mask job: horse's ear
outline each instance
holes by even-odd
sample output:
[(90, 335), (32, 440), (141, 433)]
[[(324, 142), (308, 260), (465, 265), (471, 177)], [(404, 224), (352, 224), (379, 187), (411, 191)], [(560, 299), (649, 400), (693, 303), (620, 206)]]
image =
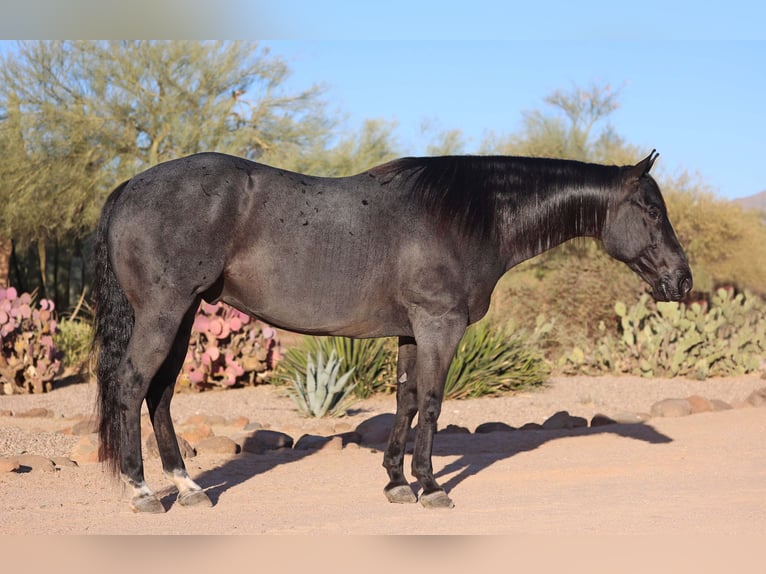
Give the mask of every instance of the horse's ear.
[(654, 148), (649, 155), (635, 165), (628, 168), (627, 174), (628, 178), (637, 180), (648, 174), (659, 155)]

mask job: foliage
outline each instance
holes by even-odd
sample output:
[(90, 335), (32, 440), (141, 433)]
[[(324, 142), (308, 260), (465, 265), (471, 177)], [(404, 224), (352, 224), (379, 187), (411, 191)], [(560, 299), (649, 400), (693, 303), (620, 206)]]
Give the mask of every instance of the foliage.
[(550, 371), (542, 351), (531, 348), (551, 326), (539, 322), (537, 331), (530, 336), (531, 344), (525, 338), (524, 334), (512, 334), (508, 331), (491, 327), (488, 322), (484, 321), (468, 328), (460, 343), (455, 357), (448, 371), (445, 389), (445, 399), (460, 399), (499, 395), (503, 393), (540, 385), (545, 382)]
[(289, 393), (303, 415), (311, 417), (338, 416), (344, 414), (348, 405), (347, 398), (354, 388), (354, 384), (351, 378), (352, 371), (346, 371), (339, 377), (341, 363), (333, 351), (325, 364), (323, 353), (320, 349), (316, 354), (316, 365), (310, 353), (307, 357), (305, 378), (296, 370)]
[(76, 318), (69, 317), (63, 318), (58, 322), (56, 331), (53, 339), (56, 347), (61, 351), (63, 367), (79, 372), (85, 367), (88, 361), (93, 335), (93, 328), (91, 323), (85, 320)]
[(394, 339), (353, 339), (345, 337), (331, 337), (304, 337), (298, 345), (286, 351), (283, 359), (277, 367), (276, 378), (283, 381), (290, 380), (294, 371), (305, 377), (307, 373), (308, 357), (321, 353), (326, 356), (337, 355), (341, 370), (352, 372), (352, 380), (355, 395), (362, 399), (379, 392), (392, 392), (395, 388), (394, 384), (396, 368), (396, 347)]
[(712, 298), (708, 310), (706, 304), (696, 302), (689, 305), (681, 303), (652, 303), (648, 295), (643, 295), (638, 303), (629, 307), (621, 302), (615, 304), (616, 324), (609, 328), (602, 322), (599, 326), (600, 335), (593, 347), (573, 349), (561, 362), (567, 372), (599, 373), (603, 372), (630, 373), (646, 376), (689, 376), (701, 379), (711, 376), (736, 375), (757, 371), (766, 349), (766, 304), (750, 293), (734, 295), (731, 290), (719, 289)]
[(53, 343), (57, 328), (53, 302), (42, 298), (36, 307), (33, 296), (28, 293), (18, 294), (14, 287), (6, 289), (0, 288), (0, 376), (1, 390), (3, 394), (23, 393), (41, 393), (51, 390), (54, 378), (61, 370), (61, 354)]
[(177, 388), (199, 391), (217, 387), (225, 388), (261, 383), (268, 379), (281, 356), (274, 329), (223, 303), (212, 305), (203, 301), (196, 314), (186, 357), (177, 384)]

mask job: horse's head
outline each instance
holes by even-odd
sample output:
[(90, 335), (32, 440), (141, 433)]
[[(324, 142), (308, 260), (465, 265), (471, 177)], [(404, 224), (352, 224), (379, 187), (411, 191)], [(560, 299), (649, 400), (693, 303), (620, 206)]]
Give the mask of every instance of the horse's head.
[(611, 256), (625, 263), (652, 287), (654, 298), (661, 301), (676, 301), (682, 299), (692, 288), (692, 276), (687, 259), (668, 218), (666, 207), (657, 183), (648, 173), (657, 157), (654, 151), (637, 165), (622, 167), (620, 190), (611, 198), (601, 237), (604, 247)]

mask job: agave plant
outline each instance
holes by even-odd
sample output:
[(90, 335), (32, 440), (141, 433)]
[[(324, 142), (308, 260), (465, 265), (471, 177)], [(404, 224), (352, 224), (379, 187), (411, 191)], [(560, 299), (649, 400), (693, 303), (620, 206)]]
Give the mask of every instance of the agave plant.
[(294, 379), (289, 380), (292, 384), (288, 392), (293, 400), (304, 415), (312, 417), (338, 416), (343, 414), (348, 406), (347, 400), (355, 385), (350, 380), (353, 369), (339, 376), (340, 368), (340, 361), (333, 350), (326, 364), (321, 350), (316, 352), (316, 364), (309, 353), (307, 360), (305, 380), (297, 370)]

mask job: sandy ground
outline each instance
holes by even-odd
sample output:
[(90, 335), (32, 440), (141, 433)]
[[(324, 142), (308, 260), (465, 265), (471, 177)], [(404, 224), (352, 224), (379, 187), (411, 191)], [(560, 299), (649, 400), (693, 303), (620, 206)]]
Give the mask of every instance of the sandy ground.
[[(187, 461), (188, 470), (214, 501), (213, 508), (183, 508), (175, 503), (175, 490), (162, 475), (158, 458), (146, 460), (147, 480), (160, 494), (167, 511), (164, 515), (136, 515), (129, 510), (127, 490), (104, 473), (99, 464), (65, 467), (52, 472), (0, 473), (0, 532), (6, 534), (406, 534), (623, 535), (750, 535), (766, 532), (766, 408), (743, 407), (741, 403), (753, 390), (766, 386), (766, 380), (752, 376), (701, 381), (599, 377), (554, 378), (544, 390), (497, 398), (445, 402), (439, 428), (455, 423), (472, 431), (482, 422), (501, 421), (517, 427), (529, 422), (541, 422), (560, 409), (589, 419), (596, 413), (647, 412), (656, 400), (697, 395), (724, 400), (741, 408), (674, 418), (652, 418), (643, 424), (554, 431), (523, 431), (483, 434), (437, 435), (433, 467), (457, 505), (452, 510), (427, 510), (418, 505), (388, 504), (381, 489), (387, 481), (380, 448), (368, 446), (331, 451), (295, 451), (258, 455), (200, 455)], [(352, 427), (377, 414), (394, 412), (394, 397), (381, 396), (355, 404), (347, 418), (327, 421), (301, 418), (280, 390), (265, 386), (222, 392), (177, 395), (172, 404), (173, 417), (180, 422), (197, 413), (243, 416), (297, 438), (303, 433), (331, 434), (339, 421)], [(72, 424), (73, 417), (91, 412), (96, 390), (90, 383), (59, 388), (45, 395), (0, 396), (0, 411), (19, 413), (38, 406), (52, 410), (53, 418), (0, 417), (0, 457), (27, 452), (47, 456), (68, 455), (76, 438), (56, 432)]]

